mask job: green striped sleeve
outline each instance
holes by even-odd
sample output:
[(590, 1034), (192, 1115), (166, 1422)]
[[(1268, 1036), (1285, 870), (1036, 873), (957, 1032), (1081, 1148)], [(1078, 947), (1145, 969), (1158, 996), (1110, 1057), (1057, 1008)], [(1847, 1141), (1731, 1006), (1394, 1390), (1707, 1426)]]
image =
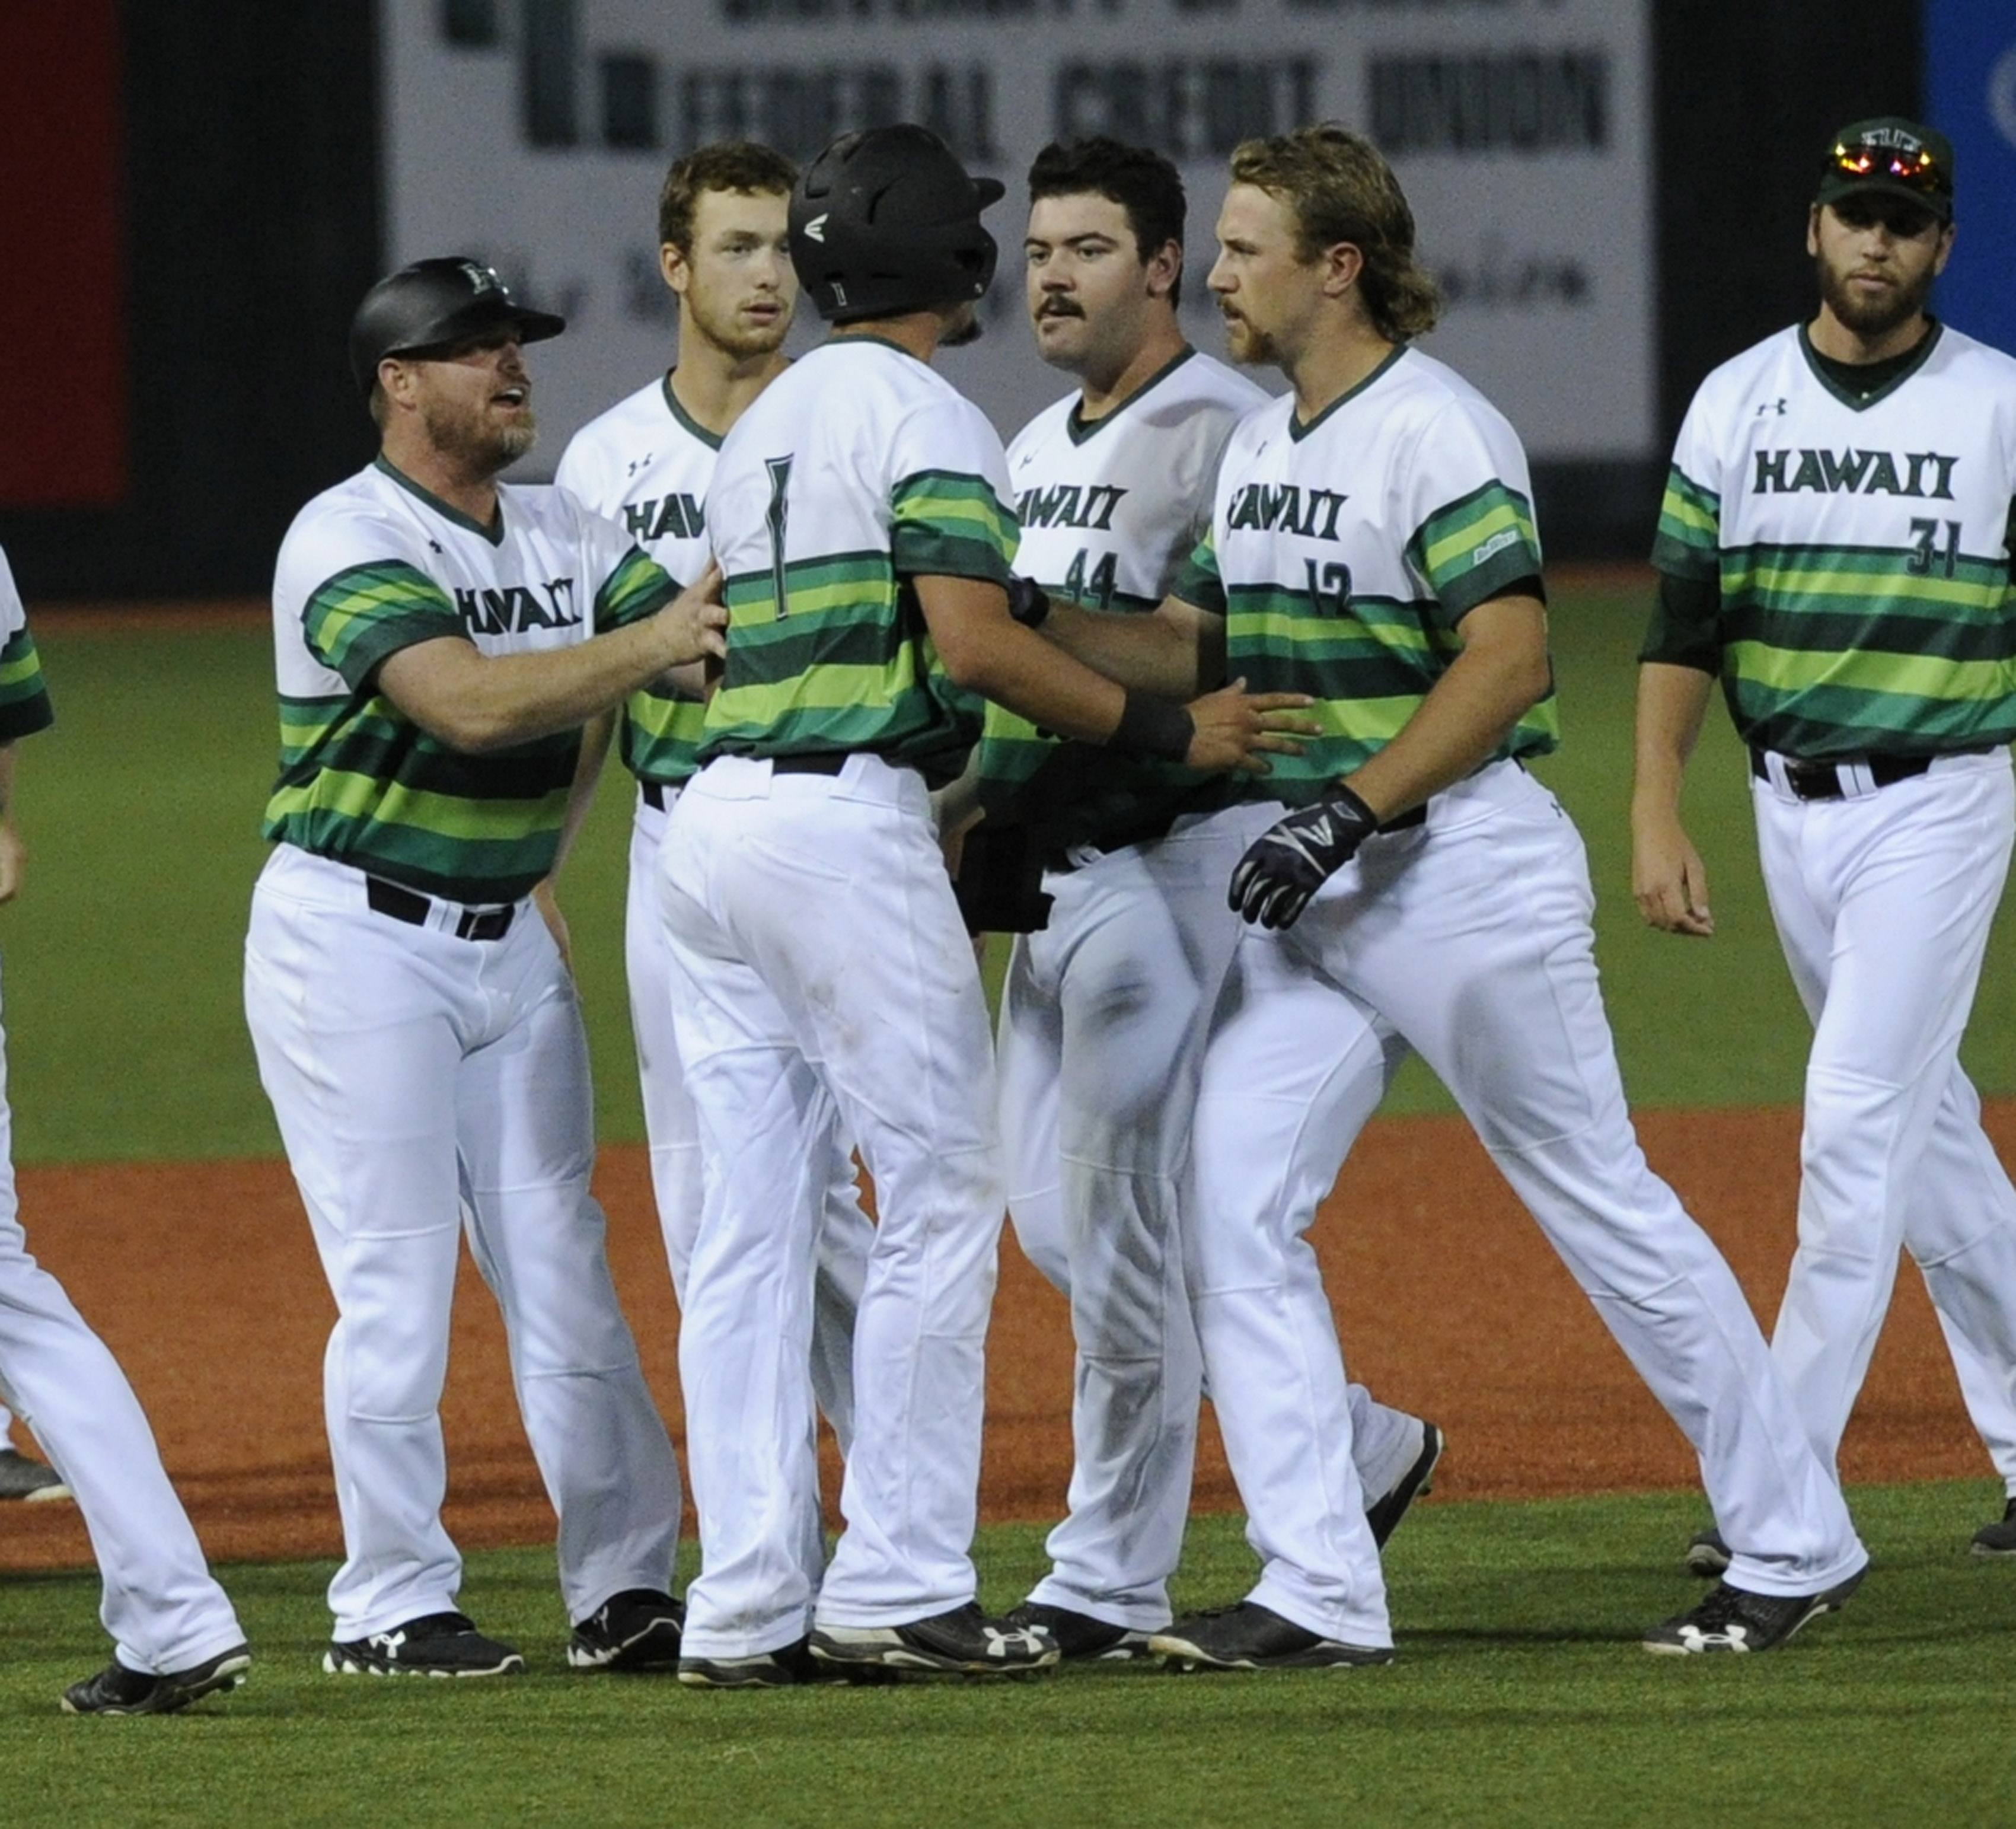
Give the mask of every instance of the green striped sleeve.
[(1015, 517), (982, 477), (942, 470), (926, 470), (911, 476), (896, 485), (892, 500), (891, 551), (895, 570), (900, 576), (941, 575), (974, 578), (1006, 585), (1020, 535)]
[(387, 560), (347, 568), (328, 579), (310, 596), (301, 617), (307, 643), (315, 657), (340, 675), (354, 692), (362, 689), (386, 657), (408, 646), (443, 637), (466, 638), (462, 620), (441, 585), (405, 561)]
[(1495, 478), (1429, 514), (1407, 543), (1408, 559), (1435, 595), (1443, 622), (1452, 626), (1473, 608), (1525, 578), (1539, 579), (1542, 568), (1541, 553), (1530, 502), (1525, 495)]
[(1182, 566), (1170, 593), (1182, 601), (1220, 616), (1226, 614), (1227, 599), (1216, 558), (1213, 531), (1208, 530)]
[(657, 612), (678, 594), (679, 586), (658, 563), (639, 547), (632, 546), (597, 591), (594, 603), (593, 629), (598, 635), (637, 622)]
[(0, 650), (0, 743), (7, 743), (49, 727), (55, 720), (35, 644), (25, 625), (16, 631)]
[(1690, 480), (1676, 463), (1670, 467), (1652, 554), (1652, 563), (1661, 571), (1679, 577), (1713, 578), (1719, 571), (1719, 496)]

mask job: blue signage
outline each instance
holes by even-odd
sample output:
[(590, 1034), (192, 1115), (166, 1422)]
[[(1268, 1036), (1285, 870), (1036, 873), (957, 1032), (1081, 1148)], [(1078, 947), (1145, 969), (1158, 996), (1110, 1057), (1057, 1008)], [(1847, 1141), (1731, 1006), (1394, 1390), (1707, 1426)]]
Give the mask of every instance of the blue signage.
[(1926, 0), (1924, 16), (1926, 105), (1928, 121), (1952, 139), (1955, 149), (1957, 240), (1951, 262), (1937, 290), (1935, 310), (1957, 329), (2016, 354), (2016, 0)]

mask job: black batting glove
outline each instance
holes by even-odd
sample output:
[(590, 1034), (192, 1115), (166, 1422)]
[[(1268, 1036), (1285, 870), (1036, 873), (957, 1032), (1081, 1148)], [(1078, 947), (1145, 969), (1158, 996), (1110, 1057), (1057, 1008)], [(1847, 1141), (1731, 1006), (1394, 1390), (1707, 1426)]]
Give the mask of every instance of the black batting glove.
[(1270, 929), (1285, 929), (1294, 922), (1322, 885), (1352, 858), (1380, 821), (1359, 796), (1347, 787), (1339, 786), (1329, 799), (1288, 814), (1249, 846), (1233, 873), (1229, 891), (1229, 905), (1248, 920)]

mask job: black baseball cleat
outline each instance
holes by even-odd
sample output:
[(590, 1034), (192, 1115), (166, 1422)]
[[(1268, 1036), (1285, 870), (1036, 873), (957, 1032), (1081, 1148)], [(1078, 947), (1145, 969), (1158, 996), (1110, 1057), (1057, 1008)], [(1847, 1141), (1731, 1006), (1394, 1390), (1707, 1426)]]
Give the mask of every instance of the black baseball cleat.
[(14, 1500), (31, 1502), (62, 1501), (72, 1498), (71, 1490), (55, 1468), (11, 1448), (0, 1449), (0, 1500)]
[(567, 1664), (576, 1669), (663, 1672), (679, 1667), (685, 1611), (681, 1603), (661, 1590), (621, 1591), (574, 1627), (567, 1652)]
[(1021, 1629), (1039, 1629), (1047, 1632), (1055, 1641), (1063, 1662), (1137, 1661), (1150, 1658), (1149, 1633), (1103, 1621), (1086, 1614), (1049, 1604), (1027, 1600), (1011, 1610), (1000, 1621), (1002, 1626)]
[(1401, 1522), (1414, 1500), (1431, 1492), (1434, 1474), (1445, 1447), (1445, 1437), (1435, 1424), (1423, 1420), (1424, 1442), (1418, 1456), (1391, 1488), (1367, 1504), (1366, 1516), (1376, 1545), (1383, 1547)]
[(1050, 1668), (1060, 1662), (1060, 1651), (1056, 1639), (1045, 1626), (987, 1619), (975, 1601), (958, 1608), (902, 1626), (881, 1627), (815, 1626), (808, 1642), (812, 1656), (829, 1666), (878, 1668), (901, 1673), (1020, 1676)]
[(241, 1684), (252, 1661), (248, 1645), (241, 1643), (189, 1669), (168, 1674), (144, 1674), (130, 1670), (114, 1659), (94, 1676), (68, 1687), (60, 1701), (63, 1712), (75, 1715), (134, 1716), (177, 1712), (204, 1696), (229, 1691)]
[(322, 1666), (327, 1673), (380, 1676), (412, 1675), (439, 1678), (485, 1677), (524, 1672), (525, 1660), (514, 1647), (481, 1636), (466, 1615), (455, 1611), (419, 1617), (358, 1641), (333, 1641), (325, 1652)]
[(1787, 1641), (1813, 1618), (1840, 1609), (1861, 1583), (1867, 1568), (1831, 1589), (1809, 1595), (1780, 1597), (1760, 1595), (1719, 1582), (1692, 1610), (1663, 1622), (1647, 1633), (1641, 1644), (1648, 1652), (1661, 1654), (1748, 1654), (1769, 1650)]
[(1706, 1579), (1720, 1576), (1730, 1568), (1732, 1559), (1730, 1551), (1719, 1529), (1712, 1527), (1696, 1533), (1690, 1540), (1683, 1559), (1688, 1572), (1698, 1578)]
[(1391, 1647), (1361, 1646), (1329, 1640), (1298, 1626), (1261, 1604), (1249, 1600), (1185, 1617), (1150, 1639), (1150, 1651), (1164, 1657), (1172, 1669), (1248, 1670), (1363, 1667), (1390, 1665), (1395, 1656)]
[(812, 1658), (802, 1638), (775, 1651), (735, 1657), (682, 1655), (678, 1662), (678, 1681), (688, 1687), (719, 1689), (776, 1688), (834, 1682), (838, 1680)]
[(2016, 1556), (2016, 1496), (2012, 1496), (2007, 1501), (2003, 1514), (2000, 1521), (1982, 1526), (1971, 1539), (1971, 1550), (1975, 1556), (1986, 1557)]

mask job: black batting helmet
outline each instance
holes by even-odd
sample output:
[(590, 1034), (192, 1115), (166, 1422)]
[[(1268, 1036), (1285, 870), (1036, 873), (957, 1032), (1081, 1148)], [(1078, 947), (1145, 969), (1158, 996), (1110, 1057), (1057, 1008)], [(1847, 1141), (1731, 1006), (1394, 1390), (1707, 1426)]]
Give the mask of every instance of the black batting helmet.
[(807, 167), (791, 193), (789, 216), (790, 254), (798, 278), (823, 320), (842, 323), (981, 297), (994, 276), (998, 245), (981, 222), (981, 212), (1005, 194), (1003, 185), (991, 178), (974, 178), (938, 135), (917, 124), (901, 124), (840, 135)]
[(441, 257), (416, 261), (378, 281), (365, 296), (353, 319), (349, 337), (350, 365), (361, 391), (369, 396), (383, 358), (445, 347), (499, 327), (509, 326), (523, 343), (556, 337), (565, 329), (564, 319), (517, 304), (492, 268), (470, 257)]

